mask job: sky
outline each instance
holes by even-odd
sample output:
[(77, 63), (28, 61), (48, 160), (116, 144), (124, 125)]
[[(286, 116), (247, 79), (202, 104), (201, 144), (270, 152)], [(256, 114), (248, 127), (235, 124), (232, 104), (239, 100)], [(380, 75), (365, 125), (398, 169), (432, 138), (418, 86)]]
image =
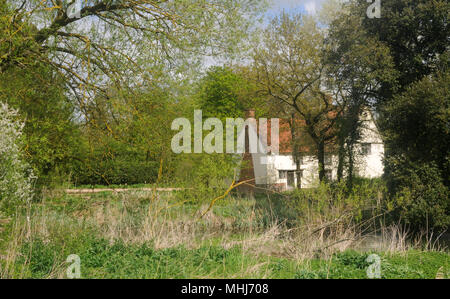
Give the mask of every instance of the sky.
[[(288, 12), (294, 13), (298, 13), (314, 15), (318, 13), (323, 3), (328, 0), (268, 0), (270, 4), (270, 7), (266, 13), (266, 21), (280, 14), (284, 10)], [(206, 57), (204, 63), (206, 68), (215, 65), (222, 65), (223, 62), (214, 58), (210, 57)]]
[(299, 12), (311, 14), (315, 14), (320, 8), (322, 4), (326, 0), (271, 0), (271, 7), (267, 13), (268, 17), (279, 14), (283, 10), (291, 12)]

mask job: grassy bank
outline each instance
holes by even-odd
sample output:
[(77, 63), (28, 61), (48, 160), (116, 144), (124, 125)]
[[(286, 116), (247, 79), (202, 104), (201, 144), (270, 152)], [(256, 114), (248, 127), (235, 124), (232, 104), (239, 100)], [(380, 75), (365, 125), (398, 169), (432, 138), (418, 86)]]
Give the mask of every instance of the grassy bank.
[[(296, 222), (291, 208), (289, 217), (280, 218), (280, 198), (259, 197), (255, 199), (228, 197), (215, 205), (208, 212), (208, 201), (188, 201), (183, 193), (162, 193), (154, 197), (151, 192), (132, 191), (125, 193), (106, 192), (95, 194), (69, 195), (62, 193), (46, 194), (43, 201), (19, 208), (14, 217), (1, 221), (0, 278), (66, 278), (67, 260), (68, 255), (75, 254), (81, 258), (81, 273), (83, 278), (367, 278), (368, 256), (374, 252), (381, 257), (381, 278), (448, 278), (450, 255), (445, 249), (407, 240), (406, 231), (393, 227), (377, 229), (377, 246), (368, 246), (368, 230), (372, 225), (372, 218), (360, 213), (342, 212), (348, 210), (348, 205), (319, 207), (309, 200), (301, 208), (301, 218)], [(291, 197), (288, 202), (298, 205)]]
[[(346, 251), (334, 254), (327, 259), (314, 259), (299, 261), (286, 258), (278, 258), (268, 255), (262, 255), (254, 256), (244, 252), (242, 246), (235, 246), (229, 249), (225, 249), (221, 246), (204, 246), (194, 249), (188, 249), (183, 246), (155, 250), (153, 244), (147, 243), (139, 245), (131, 244), (127, 245), (119, 241), (112, 243), (104, 239), (87, 238), (78, 240), (81, 244), (65, 247), (60, 244), (47, 244), (40, 240), (35, 240), (31, 243), (25, 243), (21, 248), (21, 256), (15, 264), (16, 271), (13, 276), (37, 278), (64, 278), (67, 265), (63, 260), (72, 252), (77, 252), (81, 260), (81, 272), (83, 278), (181, 278), (268, 278), (333, 279), (354, 278), (363, 279), (367, 278), (367, 268), (371, 265), (367, 261), (369, 254), (355, 251)], [(449, 278), (449, 259), (448, 254), (441, 252), (429, 252), (410, 251), (396, 254), (379, 253), (381, 260), (381, 278), (397, 279), (410, 278), (422, 279)]]

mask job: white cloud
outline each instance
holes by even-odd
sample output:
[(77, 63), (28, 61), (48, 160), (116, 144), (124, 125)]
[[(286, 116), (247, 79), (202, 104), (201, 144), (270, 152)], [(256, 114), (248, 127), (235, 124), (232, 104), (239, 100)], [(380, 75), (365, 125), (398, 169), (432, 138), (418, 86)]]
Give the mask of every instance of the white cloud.
[(316, 14), (316, 3), (313, 1), (309, 1), (311, 2), (308, 2), (303, 5), (305, 9), (308, 13), (309, 14), (313, 15)]
[(272, 4), (272, 8), (271, 9), (272, 11), (291, 10), (298, 10), (303, 11), (309, 14), (315, 15), (325, 0), (271, 0)]

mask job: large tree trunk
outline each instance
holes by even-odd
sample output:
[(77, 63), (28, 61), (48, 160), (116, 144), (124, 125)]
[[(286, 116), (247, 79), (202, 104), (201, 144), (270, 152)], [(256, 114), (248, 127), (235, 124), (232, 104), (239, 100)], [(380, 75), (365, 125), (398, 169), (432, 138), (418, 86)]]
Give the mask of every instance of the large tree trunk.
[(343, 140), (343, 138), (340, 138), (339, 143), (338, 155), (338, 159), (337, 178), (338, 182), (341, 182), (343, 178), (344, 173), (345, 159), (345, 143)]
[(297, 160), (298, 150), (297, 141), (297, 137), (295, 123), (295, 114), (292, 114), (289, 122), (292, 139), (291, 137), (291, 143), (294, 160)]
[(318, 146), (318, 158), (319, 174), (319, 178), (320, 182), (323, 182), (325, 179), (325, 145), (324, 141), (319, 141)]
[(348, 163), (348, 167), (347, 186), (348, 190), (351, 190), (353, 186), (354, 166), (354, 144), (352, 139), (351, 144), (349, 144), (347, 148)]
[(360, 106), (356, 106), (351, 112), (349, 120), (350, 124), (349, 136), (346, 146), (347, 147), (348, 167), (347, 186), (350, 191), (353, 186), (354, 173), (355, 163), (355, 146), (360, 136), (360, 129), (361, 123), (359, 122)]
[(296, 166), (297, 184), (297, 188), (300, 189), (301, 187), (301, 179), (299, 175), (301, 168), (301, 158), (300, 147), (298, 143), (295, 119), (295, 114), (294, 112), (291, 116), (290, 125), (292, 140), (291, 138), (291, 143), (293, 154), (294, 161)]

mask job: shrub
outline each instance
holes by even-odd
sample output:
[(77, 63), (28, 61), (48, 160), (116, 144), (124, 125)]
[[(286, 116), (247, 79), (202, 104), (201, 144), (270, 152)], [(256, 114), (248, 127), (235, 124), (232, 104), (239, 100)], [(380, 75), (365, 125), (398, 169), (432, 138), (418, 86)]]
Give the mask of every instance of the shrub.
[(208, 202), (221, 195), (228, 189), (233, 181), (236, 167), (238, 164), (234, 156), (223, 154), (197, 154), (195, 155), (186, 155), (181, 157), (175, 176), (181, 185), (190, 189), (177, 193), (178, 198), (183, 201), (187, 201), (191, 203)]
[(125, 184), (129, 185), (149, 183), (154, 183), (158, 177), (159, 162), (151, 161), (148, 162), (128, 159), (119, 159), (121, 158), (113, 160), (105, 160), (88, 166), (84, 165), (76, 168), (73, 176), (73, 180), (76, 185), (125, 185)]
[(295, 226), (296, 225), (309, 224), (319, 219), (322, 221), (332, 221), (346, 214), (353, 216), (356, 220), (360, 220), (364, 217), (369, 217), (372, 215), (365, 215), (365, 211), (370, 212), (377, 208), (382, 208), (380, 203), (385, 189), (384, 183), (380, 180), (356, 180), (352, 190), (348, 190), (345, 183), (321, 184), (318, 188), (308, 189), (300, 189), (281, 195), (271, 195), (270, 198), (262, 198), (256, 202), (259, 206), (269, 214), (280, 220), (285, 220), (287, 224)]
[(411, 164), (407, 167), (403, 168), (400, 173), (396, 173), (400, 185), (404, 186), (395, 196), (394, 204), (397, 209), (397, 216), (404, 220), (408, 224), (416, 231), (426, 229), (447, 230), (450, 223), (450, 211), (449, 190), (444, 184), (439, 170), (433, 163), (429, 164)]
[(31, 200), (33, 196), (33, 190), (32, 185), (34, 178), (33, 173), (29, 165), (23, 158), (21, 150), (22, 144), (21, 140), (23, 123), (17, 121), (18, 115), (17, 111), (9, 108), (7, 104), (0, 103), (0, 190), (0, 205), (3, 206)]

